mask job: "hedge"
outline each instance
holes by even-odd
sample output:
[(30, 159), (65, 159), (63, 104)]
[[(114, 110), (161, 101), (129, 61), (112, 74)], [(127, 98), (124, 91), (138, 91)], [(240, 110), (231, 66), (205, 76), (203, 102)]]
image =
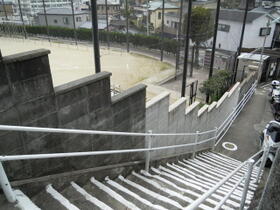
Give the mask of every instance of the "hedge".
[[(146, 47), (150, 49), (161, 49), (161, 38), (157, 36), (149, 36), (142, 34), (129, 34), (129, 42), (135, 47), (142, 46)], [(118, 32), (109, 32), (99, 30), (99, 39), (102, 43), (107, 41), (107, 34), (109, 37), (109, 41), (117, 43), (122, 44), (126, 42), (126, 34)], [(49, 32), (50, 36), (54, 37), (69, 38), (74, 38), (74, 29), (68, 28), (63, 27), (49, 26)], [(176, 51), (178, 43), (176, 40), (164, 38), (163, 43), (163, 50), (169, 53), (176, 54)], [(25, 25), (25, 29), (28, 34), (39, 35), (47, 35), (47, 28), (44, 26), (35, 26)], [(84, 29), (78, 28), (80, 29), (76, 29), (77, 35), (78, 40), (85, 41), (92, 41), (92, 33), (91, 29)], [(18, 33), (22, 32), (22, 26), (18, 25), (0, 24), (0, 29), (5, 32), (12, 31), (9, 29), (13, 29), (13, 33)]]

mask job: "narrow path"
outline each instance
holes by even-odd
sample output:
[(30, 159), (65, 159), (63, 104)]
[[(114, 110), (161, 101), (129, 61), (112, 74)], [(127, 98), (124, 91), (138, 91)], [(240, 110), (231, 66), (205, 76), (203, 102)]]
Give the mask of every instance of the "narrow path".
[[(257, 152), (260, 148), (258, 140), (259, 136), (259, 133), (261, 133), (265, 126), (269, 121), (273, 120), (273, 116), (271, 112), (268, 93), (268, 88), (267, 87), (263, 88), (257, 88), (256, 92), (248, 103), (244, 108), (231, 127), (228, 132), (216, 148), (216, 151), (239, 160), (244, 161)], [(239, 148), (235, 151), (230, 151), (224, 148), (222, 145), (225, 142), (230, 142), (235, 144)]]

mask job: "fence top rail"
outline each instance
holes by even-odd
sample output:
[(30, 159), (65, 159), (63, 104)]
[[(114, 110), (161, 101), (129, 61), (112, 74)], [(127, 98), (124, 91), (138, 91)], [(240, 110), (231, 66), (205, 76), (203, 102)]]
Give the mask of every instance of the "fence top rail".
[[(196, 133), (147, 133), (127, 132), (107, 131), (88, 130), (78, 129), (55, 128), (39, 127), (18, 126), (8, 125), (0, 125), (0, 131), (15, 131), (30, 132), (34, 132), (55, 133), (59, 133), (78, 134), (99, 135), (106, 135), (115, 136), (113, 135), (120, 136), (154, 136), (194, 136), (198, 134)], [(213, 133), (217, 130), (215, 129), (206, 131), (202, 132), (198, 132), (200, 133), (197, 135), (201, 135), (209, 133)]]

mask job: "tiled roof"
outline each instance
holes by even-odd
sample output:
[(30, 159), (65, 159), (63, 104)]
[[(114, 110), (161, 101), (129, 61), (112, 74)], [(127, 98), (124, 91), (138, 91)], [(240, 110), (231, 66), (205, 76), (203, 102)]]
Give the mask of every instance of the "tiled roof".
[[(244, 10), (234, 9), (221, 9), (219, 19), (223, 20), (227, 20), (239, 22), (242, 22), (244, 17)], [(256, 19), (266, 14), (262, 12), (249, 11), (247, 15), (247, 18), (246, 22), (252, 22)]]

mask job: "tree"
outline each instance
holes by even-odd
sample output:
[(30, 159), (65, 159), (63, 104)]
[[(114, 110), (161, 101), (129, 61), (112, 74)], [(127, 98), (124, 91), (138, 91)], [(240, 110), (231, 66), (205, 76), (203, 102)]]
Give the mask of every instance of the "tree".
[(214, 74), (211, 78), (203, 82), (203, 84), (200, 90), (202, 93), (209, 94), (211, 101), (211, 102), (219, 100), (226, 91), (230, 88), (231, 84), (231, 74), (229, 71), (223, 70), (219, 70), (218, 72)]
[[(197, 7), (192, 10), (191, 18), (191, 22), (190, 37), (193, 43), (194, 43), (195, 51), (195, 60), (194, 62), (195, 66), (198, 66), (199, 58), (199, 47), (201, 43), (205, 42), (210, 39), (213, 35), (214, 27), (214, 22), (211, 14), (211, 10), (201, 7)], [(187, 17), (187, 13), (184, 18), (184, 32), (186, 32)]]

